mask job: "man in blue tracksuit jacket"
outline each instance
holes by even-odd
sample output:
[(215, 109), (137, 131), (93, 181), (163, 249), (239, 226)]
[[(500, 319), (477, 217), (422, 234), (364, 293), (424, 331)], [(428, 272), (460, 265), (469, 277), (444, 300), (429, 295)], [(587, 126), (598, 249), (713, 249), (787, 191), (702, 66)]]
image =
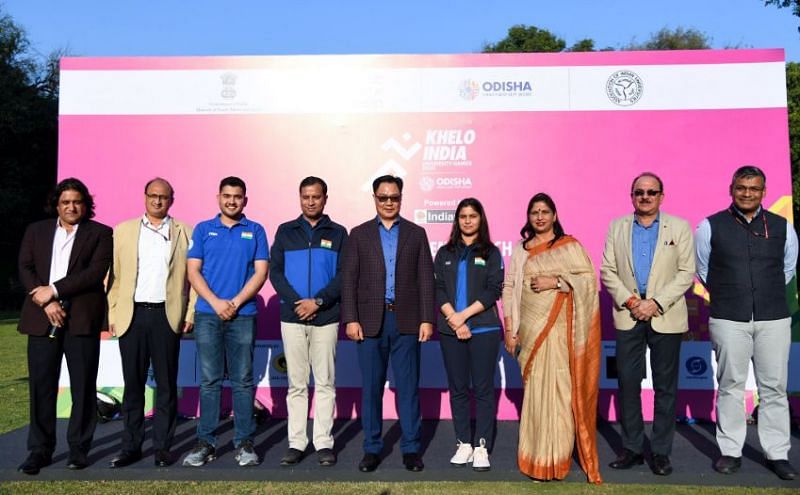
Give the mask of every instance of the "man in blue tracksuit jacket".
[(313, 370), (315, 389), (315, 407), (313, 433), (313, 442), (321, 466), (330, 466), (336, 463), (332, 431), (335, 399), (335, 358), (340, 312), (340, 254), (347, 239), (347, 230), (323, 213), (327, 198), (327, 185), (321, 178), (311, 176), (304, 179), (299, 186), (301, 214), (297, 219), (281, 224), (276, 233), (271, 253), (272, 266), (269, 279), (280, 298), (281, 333), (286, 360), (289, 387), (287, 397), (289, 449), (281, 460), (282, 465), (288, 466), (300, 463), (308, 443), (307, 431), (309, 370)]

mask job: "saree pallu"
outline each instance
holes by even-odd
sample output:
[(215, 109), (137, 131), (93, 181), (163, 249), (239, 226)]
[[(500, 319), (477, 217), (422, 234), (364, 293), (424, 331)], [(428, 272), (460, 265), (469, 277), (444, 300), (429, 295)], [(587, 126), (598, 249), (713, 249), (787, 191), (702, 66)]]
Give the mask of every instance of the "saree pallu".
[[(600, 361), (600, 322), (598, 289), (595, 271), (588, 255), (576, 239), (566, 235), (551, 246), (544, 244), (530, 249), (524, 267), (518, 336), (521, 348), (518, 358), (523, 377), (524, 395), (521, 413), (518, 458), (519, 469), (526, 475), (542, 480), (566, 478), (571, 466), (573, 446), (577, 446), (579, 461), (590, 483), (601, 484), (596, 441), (596, 424)], [(537, 276), (558, 276), (562, 282), (562, 290), (549, 290), (537, 293), (530, 288), (531, 279)]]

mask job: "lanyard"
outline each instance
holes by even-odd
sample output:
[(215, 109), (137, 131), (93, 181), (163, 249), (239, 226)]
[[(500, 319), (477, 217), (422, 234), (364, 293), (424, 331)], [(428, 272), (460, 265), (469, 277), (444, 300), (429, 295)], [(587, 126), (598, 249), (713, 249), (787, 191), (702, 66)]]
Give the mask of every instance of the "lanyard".
[(739, 225), (756, 237), (762, 237), (765, 239), (769, 239), (768, 227), (767, 226), (766, 215), (763, 214), (763, 210), (761, 217), (763, 221), (764, 229), (764, 234), (759, 233), (754, 231), (748, 227), (748, 225), (744, 223), (740, 217), (736, 214), (732, 208), (729, 208), (728, 211), (732, 215)]

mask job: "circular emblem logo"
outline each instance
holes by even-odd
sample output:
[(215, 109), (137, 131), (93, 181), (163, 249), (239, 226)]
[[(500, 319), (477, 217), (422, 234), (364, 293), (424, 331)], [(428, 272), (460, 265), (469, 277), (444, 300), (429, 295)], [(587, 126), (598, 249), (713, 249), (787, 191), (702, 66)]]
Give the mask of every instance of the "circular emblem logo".
[(272, 362), (273, 368), (278, 372), (283, 374), (287, 374), (287, 364), (285, 354), (281, 353), (274, 358)]
[(615, 71), (608, 79), (606, 86), (606, 92), (609, 99), (614, 103), (620, 106), (629, 106), (633, 105), (641, 98), (643, 91), (643, 83), (640, 77), (634, 72), (625, 70)]
[(685, 363), (685, 367), (688, 373), (694, 376), (698, 376), (703, 374), (707, 371), (708, 367), (706, 360), (700, 357), (694, 356), (687, 359)]
[(469, 80), (465, 80), (461, 82), (459, 89), (459, 93), (462, 98), (466, 100), (473, 100), (478, 97), (479, 91), (479, 83), (475, 81)]
[(428, 192), (432, 191), (435, 185), (435, 181), (432, 177), (426, 176), (425, 176), (420, 179), (420, 187), (422, 191)]

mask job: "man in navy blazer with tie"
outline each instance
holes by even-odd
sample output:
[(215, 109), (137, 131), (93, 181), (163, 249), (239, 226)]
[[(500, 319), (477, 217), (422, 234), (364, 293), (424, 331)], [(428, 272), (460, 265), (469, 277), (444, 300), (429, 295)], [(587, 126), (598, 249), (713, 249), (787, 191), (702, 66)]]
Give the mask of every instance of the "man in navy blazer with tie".
[(376, 178), (373, 183), (373, 195), (377, 216), (353, 229), (343, 254), (342, 267), (342, 320), (346, 325), (347, 336), (358, 343), (358, 356), (362, 377), (362, 426), (364, 433), (364, 456), (358, 467), (361, 472), (373, 472), (380, 463), (383, 395), (388, 363), (391, 357), (397, 394), (398, 414), (402, 431), (401, 450), (406, 469), (417, 472), (425, 468), (419, 451), (421, 419), (418, 392), (420, 361), (420, 343), (430, 340), (436, 315), (435, 308), (433, 264), (427, 237), (424, 229), (400, 217), (403, 181), (398, 177), (386, 175)]

